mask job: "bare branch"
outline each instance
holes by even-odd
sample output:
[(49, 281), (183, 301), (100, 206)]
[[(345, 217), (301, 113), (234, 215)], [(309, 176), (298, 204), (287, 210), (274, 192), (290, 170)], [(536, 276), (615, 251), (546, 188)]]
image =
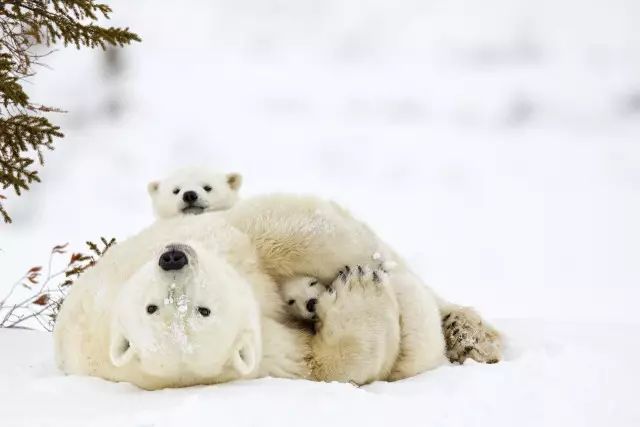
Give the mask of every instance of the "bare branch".
[[(78, 277), (97, 262), (98, 257), (102, 256), (116, 243), (114, 238), (109, 240), (101, 238), (99, 244), (87, 241), (87, 246), (94, 255), (88, 255), (80, 253), (72, 253), (69, 261), (64, 268), (52, 274), (53, 259), (65, 255), (67, 244), (54, 246), (51, 250), (47, 265), (46, 273), (40, 279), (41, 267), (33, 267), (12, 286), (7, 295), (0, 301), (0, 314), (5, 312), (0, 323), (0, 328), (7, 328), (20, 327), (26, 320), (35, 319), (43, 329), (51, 331), (60, 308), (67, 294), (69, 287), (73, 282), (69, 276)], [(8, 303), (17, 287), (24, 283), (39, 284), (26, 298), (14, 303)]]

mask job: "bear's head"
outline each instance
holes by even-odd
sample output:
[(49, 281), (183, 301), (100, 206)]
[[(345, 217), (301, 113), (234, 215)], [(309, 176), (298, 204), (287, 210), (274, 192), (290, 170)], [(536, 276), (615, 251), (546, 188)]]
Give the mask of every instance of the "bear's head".
[(192, 168), (179, 171), (161, 181), (154, 181), (148, 184), (148, 191), (151, 197), (154, 211), (158, 218), (168, 218), (186, 214), (199, 214), (204, 212), (228, 209), (234, 205), (238, 198), (238, 194), (242, 181), (241, 175), (236, 173), (221, 174), (209, 171), (205, 169)]
[(122, 285), (112, 311), (109, 342), (109, 357), (114, 367), (139, 371), (167, 385), (184, 385), (221, 382), (234, 379), (250, 377), (257, 372), (261, 357), (260, 309), (250, 285), (244, 277), (222, 257), (192, 242), (170, 244), (164, 247)]
[(301, 276), (290, 279), (281, 284), (280, 289), (281, 296), (286, 303), (288, 313), (295, 318), (305, 320), (312, 320), (316, 319), (316, 306), (319, 296), (326, 292), (326, 288), (317, 278), (306, 276)]

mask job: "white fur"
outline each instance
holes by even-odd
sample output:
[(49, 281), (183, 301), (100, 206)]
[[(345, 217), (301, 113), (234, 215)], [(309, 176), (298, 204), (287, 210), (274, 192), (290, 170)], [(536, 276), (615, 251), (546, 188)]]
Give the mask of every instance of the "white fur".
[[(148, 389), (212, 383), (269, 375), (296, 377), (309, 377), (306, 333), (285, 326), (278, 321), (281, 303), (275, 283), (261, 271), (254, 249), (247, 236), (230, 226), (216, 213), (202, 215), (161, 220), (137, 235), (117, 245), (75, 283), (59, 314), (55, 330), (56, 357), (60, 367), (67, 373), (93, 375), (116, 381), (127, 381)], [(160, 270), (158, 259), (168, 246), (176, 244), (188, 247), (189, 265), (176, 273)], [(209, 318), (202, 318), (196, 310), (201, 305), (212, 310)], [(144, 310), (149, 303), (157, 304), (160, 310), (150, 315)]]
[[(148, 191), (151, 197), (154, 211), (157, 218), (169, 218), (190, 213), (199, 213), (229, 209), (238, 201), (238, 194), (242, 181), (242, 176), (236, 173), (222, 174), (203, 168), (190, 168), (177, 171), (168, 177), (160, 181), (154, 181), (148, 184)], [(191, 205), (187, 204), (183, 198), (186, 191), (194, 191), (198, 199)]]
[(309, 301), (318, 299), (327, 289), (320, 283), (318, 279), (313, 277), (301, 276), (286, 281), (280, 285), (280, 292), (289, 314), (297, 319), (304, 320), (312, 320), (315, 315), (315, 310), (310, 311), (307, 306)]
[(313, 355), (316, 362), (315, 376), (322, 379), (363, 384), (382, 379), (388, 379), (399, 355), (400, 345), (400, 311), (394, 291), (386, 274), (381, 270), (356, 265), (349, 267), (348, 273), (343, 271), (330, 287), (330, 291), (321, 295), (317, 310), (319, 318), (312, 346)]
[[(444, 360), (444, 342), (437, 299), (394, 252), (369, 229), (336, 204), (311, 197), (276, 195), (243, 200), (228, 211), (161, 220), (132, 238), (118, 244), (76, 282), (62, 308), (55, 329), (56, 357), (61, 368), (68, 373), (93, 375), (117, 381), (128, 381), (148, 389), (211, 383), (262, 376), (269, 376), (364, 383), (376, 380), (405, 378), (435, 367)], [(280, 321), (284, 307), (277, 284), (304, 276), (332, 284), (333, 292), (321, 294), (318, 306), (319, 325), (315, 335)], [(187, 271), (168, 276), (158, 268), (158, 256), (170, 244), (188, 245), (197, 262), (190, 263)], [(157, 301), (169, 299), (159, 315), (144, 312), (147, 301)], [(376, 256), (398, 265), (387, 275), (377, 268)], [(200, 319), (195, 307), (204, 304), (211, 308), (212, 317)], [(365, 274), (337, 275), (348, 264), (352, 273), (360, 264)], [(177, 301), (181, 295), (184, 299), (182, 307)]]
[[(394, 290), (401, 317), (400, 351), (394, 358), (393, 370), (386, 379), (400, 379), (409, 377), (440, 365), (445, 359), (445, 347), (438, 301), (433, 293), (407, 266), (403, 259), (396, 254), (363, 223), (356, 220), (344, 209), (337, 204), (312, 197), (284, 195), (272, 195), (245, 200), (229, 211), (228, 215), (234, 225), (252, 237), (260, 254), (265, 270), (281, 283), (287, 283), (300, 277), (313, 277), (330, 284), (345, 265), (381, 265), (386, 269), (393, 269), (389, 274), (390, 287)], [(343, 314), (347, 320), (337, 322), (345, 324), (344, 334), (350, 336), (353, 328), (357, 328), (352, 313), (346, 310)], [(373, 339), (379, 331), (362, 332), (361, 341)], [(375, 358), (372, 354), (353, 355), (364, 360)], [(391, 347), (382, 353), (389, 355), (394, 353)], [(371, 368), (363, 364), (363, 371)], [(371, 373), (364, 373), (360, 377), (366, 377)]]

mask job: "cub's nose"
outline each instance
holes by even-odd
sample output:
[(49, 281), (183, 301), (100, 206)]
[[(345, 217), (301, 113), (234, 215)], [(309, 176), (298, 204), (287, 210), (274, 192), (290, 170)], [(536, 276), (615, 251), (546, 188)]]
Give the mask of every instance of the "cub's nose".
[(188, 264), (188, 260), (186, 254), (182, 251), (175, 249), (170, 249), (165, 252), (160, 256), (159, 261), (159, 265), (164, 271), (178, 270), (182, 269), (184, 266)]
[(194, 191), (188, 191), (183, 194), (183, 201), (189, 204), (191, 204), (195, 202), (198, 198), (198, 196), (196, 192)]
[(306, 304), (306, 308), (310, 313), (314, 313), (316, 309), (316, 305), (318, 300), (315, 298), (311, 298), (313, 299), (309, 299)]

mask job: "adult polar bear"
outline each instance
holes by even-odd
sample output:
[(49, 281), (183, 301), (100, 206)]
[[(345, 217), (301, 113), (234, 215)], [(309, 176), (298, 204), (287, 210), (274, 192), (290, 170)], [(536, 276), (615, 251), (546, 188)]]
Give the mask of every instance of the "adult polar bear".
[[(446, 352), (441, 322), (443, 316), (448, 357), (462, 359), (469, 355), (477, 360), (490, 362), (499, 357), (499, 335), (473, 312), (439, 301), (373, 232), (334, 203), (313, 198), (281, 195), (243, 200), (229, 211), (162, 220), (116, 246), (76, 282), (60, 311), (55, 330), (56, 357), (62, 370), (72, 374), (93, 375), (116, 381), (127, 381), (148, 389), (194, 385), (265, 376), (351, 381), (361, 384), (376, 380), (406, 378), (438, 365)], [(329, 282), (342, 269), (330, 292), (320, 298), (317, 309), (321, 322), (316, 335), (282, 322), (283, 303), (277, 292), (277, 282), (306, 274)], [(399, 264), (389, 275), (371, 268), (373, 253)]]

